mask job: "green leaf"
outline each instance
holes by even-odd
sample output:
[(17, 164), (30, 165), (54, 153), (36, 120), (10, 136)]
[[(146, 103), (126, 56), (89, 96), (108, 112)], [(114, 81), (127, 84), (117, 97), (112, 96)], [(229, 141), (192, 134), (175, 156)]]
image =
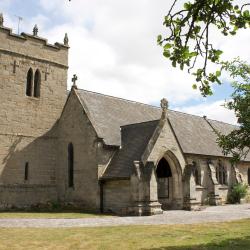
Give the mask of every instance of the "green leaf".
[(165, 50), (163, 53), (163, 55), (167, 58), (171, 57), (170, 56), (170, 51), (169, 50)]
[(243, 16), (246, 17), (250, 17), (250, 13), (249, 10), (245, 10), (243, 13)]
[(198, 55), (198, 53), (196, 52), (191, 52), (190, 54), (189, 52), (189, 57), (193, 57)]
[(216, 77), (220, 77), (221, 75), (221, 71), (217, 70), (219, 71), (216, 71)]
[(184, 8), (185, 10), (189, 10), (190, 6), (190, 3), (184, 3)]
[(164, 49), (170, 49), (172, 46), (172, 44), (168, 43), (167, 43), (164, 45)]
[(192, 87), (195, 91), (197, 88), (197, 84), (193, 84)]
[(160, 43), (162, 39), (162, 35), (158, 35), (157, 40), (158, 43)]

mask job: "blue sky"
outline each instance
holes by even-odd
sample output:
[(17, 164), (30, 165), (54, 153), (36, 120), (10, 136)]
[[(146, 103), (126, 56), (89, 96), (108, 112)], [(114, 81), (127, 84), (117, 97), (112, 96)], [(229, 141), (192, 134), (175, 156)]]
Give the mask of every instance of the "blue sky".
[[(233, 123), (235, 122), (234, 115), (222, 107), (224, 100), (229, 98), (232, 90), (228, 82), (220, 86), (214, 86), (214, 96), (202, 99), (198, 91), (193, 91), (192, 86), (194, 79), (187, 72), (183, 72), (178, 69), (173, 69), (168, 61), (163, 58), (161, 49), (156, 43), (157, 35), (165, 32), (162, 23), (163, 18), (169, 8), (171, 1), (159, 0), (118, 0), (72, 0), (71, 2), (64, 0), (0, 0), (0, 12), (3, 12), (5, 19), (5, 26), (13, 28), (16, 33), (18, 20), (14, 15), (23, 16), (23, 20), (20, 27), (22, 32), (31, 33), (33, 25), (37, 24), (39, 28), (39, 35), (46, 38), (52, 43), (57, 41), (62, 42), (65, 33), (67, 32), (70, 42), (68, 87), (70, 87), (70, 79), (75, 72), (78, 76), (78, 87), (107, 94), (155, 105), (159, 105), (161, 98), (165, 97), (169, 100), (170, 108), (199, 115), (206, 115), (211, 118)], [(240, 55), (244, 60), (250, 61), (250, 56), (248, 42), (250, 38), (249, 32), (242, 32), (235, 38), (225, 39), (217, 34), (211, 34), (217, 46), (225, 51), (225, 58), (233, 58)], [(182, 5), (184, 1), (180, 0), (178, 4)]]

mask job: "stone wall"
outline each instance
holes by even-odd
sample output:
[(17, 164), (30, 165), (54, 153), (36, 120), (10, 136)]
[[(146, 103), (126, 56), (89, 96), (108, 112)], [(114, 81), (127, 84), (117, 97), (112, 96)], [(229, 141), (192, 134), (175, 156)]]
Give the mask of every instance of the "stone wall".
[[(193, 181), (189, 181), (189, 189), (191, 201), (193, 204), (212, 205), (219, 205), (227, 203), (228, 197), (230, 194), (231, 189), (234, 184), (241, 181), (246, 184), (248, 184), (247, 171), (250, 166), (250, 163), (244, 162), (246, 163), (240, 162), (237, 167), (233, 166), (228, 158), (218, 157), (198, 156), (194, 155), (192, 156), (188, 155), (186, 157), (189, 164), (196, 162), (200, 172), (200, 184), (198, 184)], [(216, 169), (219, 163), (220, 162), (225, 168), (227, 177), (226, 184), (221, 185), (218, 181), (216, 174)], [(241, 179), (236, 177), (237, 172), (241, 177)], [(194, 181), (194, 176), (192, 176), (192, 177)]]
[[(0, 28), (0, 98), (1, 102), (0, 115), (0, 134), (17, 134), (26, 136), (32, 136), (36, 137), (44, 134), (52, 128), (59, 117), (66, 99), (67, 69), (67, 60), (68, 50), (54, 49), (43, 45), (43, 40), (35, 38), (21, 39), (21, 36), (11, 36), (2, 28)], [(34, 73), (38, 68), (41, 73), (41, 96), (37, 98), (26, 96), (26, 89), (27, 73), (31, 67)], [(56, 65), (52, 59), (56, 60), (61, 63)], [(14, 62), (17, 65), (14, 69)], [(50, 74), (45, 74), (46, 71)]]
[(10, 184), (12, 185), (0, 185), (0, 210), (19, 208), (23, 209), (24, 208), (28, 208), (42, 205), (49, 206), (49, 203), (55, 203), (57, 202), (57, 198), (56, 189), (55, 185), (32, 185), (28, 184), (20, 185)]
[[(56, 126), (66, 99), (66, 92), (68, 60), (68, 47), (60, 44), (54, 45), (49, 45), (45, 39), (24, 34), (20, 35), (13, 34), (10, 29), (6, 28), (0, 27), (0, 98), (1, 102), (0, 113), (0, 203), (11, 205), (30, 204), (40, 202), (45, 202), (58, 199), (55, 190), (56, 177), (55, 170), (57, 153), (55, 149), (57, 144)], [(41, 79), (40, 98), (26, 96), (26, 91), (27, 73), (31, 67), (34, 74), (37, 69), (41, 72)], [(28, 162), (28, 177), (25, 181), (25, 166)], [(9, 187), (13, 184), (13, 188)]]
[[(60, 120), (59, 125), (58, 157), (57, 176), (57, 181), (59, 197), (62, 202), (74, 203), (77, 206), (94, 211), (99, 211), (100, 207), (100, 199), (98, 179), (98, 170), (97, 153), (98, 141), (97, 136), (81, 104), (75, 91), (72, 91), (68, 99)], [(72, 143), (74, 148), (74, 187), (68, 187), (68, 147), (69, 143)]]
[[(42, 136), (43, 137), (37, 138), (20, 136), (4, 135), (0, 135), (0, 180), (0, 185), (14, 184), (35, 185), (35, 184), (42, 185), (55, 185), (56, 148), (57, 143), (55, 138)], [(28, 173), (27, 180), (25, 180), (25, 166), (28, 162)]]
[(129, 206), (131, 206), (131, 192), (130, 181), (128, 180), (114, 180), (112, 181), (106, 181), (103, 185), (103, 204), (104, 212), (110, 212), (118, 214), (127, 214)]

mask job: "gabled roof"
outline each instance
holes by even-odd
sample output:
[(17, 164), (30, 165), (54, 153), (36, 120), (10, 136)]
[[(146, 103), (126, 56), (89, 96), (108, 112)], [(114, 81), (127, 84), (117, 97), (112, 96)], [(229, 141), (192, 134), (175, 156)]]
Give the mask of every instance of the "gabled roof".
[(83, 90), (76, 90), (76, 92), (80, 98), (87, 108), (92, 119), (93, 126), (94, 126), (99, 137), (104, 139), (105, 144), (110, 145), (121, 146), (121, 138), (120, 127), (125, 125), (155, 120), (159, 119), (161, 115), (161, 111), (159, 108), (144, 104), (136, 102), (126, 100), (101, 94), (96, 93)]
[[(153, 135), (152, 129), (161, 116), (161, 109), (157, 107), (123, 99), (78, 89), (76, 92), (88, 113), (98, 136), (103, 139), (106, 145), (121, 146), (121, 137), (137, 137), (140, 143), (136, 143), (140, 149), (144, 147), (145, 148), (148, 142), (146, 139)], [(238, 127), (229, 124), (207, 119), (207, 120), (201, 117), (180, 112), (169, 110), (168, 115), (169, 121), (184, 154), (196, 154), (212, 156), (224, 156), (221, 150), (216, 143), (216, 135), (213, 130), (213, 127), (226, 134)], [(121, 131), (121, 127), (127, 125), (136, 123), (145, 123), (132, 126), (122, 128), (122, 134)], [(133, 153), (133, 149), (126, 147), (129, 152), (121, 153), (125, 155)], [(249, 154), (246, 160), (250, 162), (250, 158)], [(151, 123), (146, 124), (145, 122), (153, 121)], [(125, 139), (125, 146), (127, 144)], [(134, 131), (131, 130), (133, 127)]]
[(141, 157), (145, 150), (149, 141), (153, 134), (156, 128), (159, 123), (159, 120), (154, 121), (150, 121), (121, 127), (121, 140), (122, 142), (121, 149), (116, 152), (105, 172), (102, 178), (126, 178), (130, 176), (132, 167), (134, 161), (141, 161)]

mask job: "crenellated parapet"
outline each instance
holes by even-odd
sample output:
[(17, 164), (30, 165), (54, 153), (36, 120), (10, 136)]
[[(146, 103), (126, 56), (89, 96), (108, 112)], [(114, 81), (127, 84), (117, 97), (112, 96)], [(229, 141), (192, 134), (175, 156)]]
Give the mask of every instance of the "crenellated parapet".
[(38, 28), (36, 25), (33, 30), (33, 34), (24, 33), (18, 34), (13, 33), (12, 29), (4, 26), (3, 20), (3, 16), (1, 14), (0, 37), (0, 53), (11, 54), (15, 56), (23, 57), (34, 60), (43, 61), (49, 63), (57, 64), (57, 66), (68, 67), (68, 51), (69, 47), (68, 42), (68, 37), (64, 38), (64, 42), (61, 43), (57, 42), (54, 44), (50, 44), (47, 39), (43, 38), (38, 35)]

